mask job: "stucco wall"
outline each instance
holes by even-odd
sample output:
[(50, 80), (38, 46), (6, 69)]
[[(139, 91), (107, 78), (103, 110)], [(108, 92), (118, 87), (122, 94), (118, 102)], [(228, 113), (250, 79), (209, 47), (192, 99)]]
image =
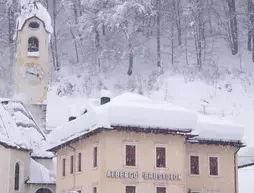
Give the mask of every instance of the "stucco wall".
[(0, 167), (0, 193), (10, 192), (9, 191), (9, 169), (10, 153), (10, 149), (8, 149), (0, 145), (0, 157), (1, 162)]
[[(9, 149), (6, 151), (9, 151), (8, 165), (5, 167), (7, 168), (6, 175), (10, 177), (6, 178), (7, 179), (9, 179), (7, 183), (9, 188), (8, 193), (21, 193), (25, 191), (25, 187), (24, 182), (27, 178), (28, 180), (29, 165), (28, 160), (29, 162), (29, 152), (27, 151), (22, 151), (13, 149)], [(20, 182), (19, 191), (15, 191), (14, 188), (15, 169), (15, 166), (17, 162), (20, 164), (20, 177), (19, 184)], [(3, 176), (7, 177), (5, 175)]]
[[(86, 192), (89, 189), (95, 184), (99, 183), (99, 170), (101, 163), (102, 143), (104, 135), (98, 135), (88, 138), (87, 140), (83, 140), (78, 142), (71, 145), (73, 148), (68, 147), (64, 148), (57, 152), (57, 174), (56, 193), (68, 192), (70, 190), (82, 190), (82, 192)], [(96, 143), (98, 146), (98, 163), (99, 167), (96, 169), (93, 168), (93, 147)], [(82, 154), (82, 172), (77, 172), (77, 159), (75, 159), (80, 151)], [(70, 174), (70, 156), (75, 154), (74, 159), (75, 165), (73, 173), (77, 175)], [(62, 158), (66, 158), (66, 176), (62, 177)]]
[[(37, 102), (41, 102), (46, 99), (47, 86), (48, 80), (49, 65), (48, 60), (48, 55), (49, 37), (47, 32), (46, 32), (42, 22), (35, 18), (34, 18), (27, 21), (24, 25), (22, 30), (18, 31), (17, 44), (17, 59), (15, 73), (15, 82), (18, 84), (15, 84), (15, 89), (17, 93), (24, 93), (28, 98), (30, 104), (34, 104)], [(24, 63), (34, 63), (39, 64), (43, 71), (43, 79), (41, 84), (35, 86), (31, 86), (28, 81), (24, 77)], [(40, 57), (27, 57), (28, 47), (28, 39), (33, 36), (38, 38), (39, 42), (39, 51)], [(28, 27), (30, 21), (35, 21), (40, 24), (40, 28), (35, 30)]]
[[(187, 187), (204, 193), (209, 193), (209, 191), (226, 192), (231, 192), (231, 193), (235, 192), (234, 169), (235, 165), (234, 164), (234, 153), (236, 149), (231, 147), (225, 146), (205, 145), (191, 144), (187, 144), (187, 154), (194, 153), (200, 156), (200, 175), (196, 176), (189, 175), (190, 169), (189, 159), (187, 159), (186, 166), (188, 168)], [(214, 177), (209, 175), (209, 161), (208, 163), (209, 156), (219, 156), (219, 175)]]
[[(82, 152), (82, 172), (75, 174), (77, 175), (70, 174), (70, 156), (74, 154), (74, 150), (69, 147), (65, 147), (57, 152), (57, 188), (56, 192), (62, 193), (71, 190), (80, 190), (92, 193), (92, 188), (96, 185), (98, 193), (125, 192), (125, 185), (136, 185), (136, 192), (141, 192), (152, 193), (156, 192), (156, 186), (162, 186), (167, 188), (167, 192), (182, 193), (186, 193), (189, 189), (203, 193), (209, 193), (209, 191), (228, 192), (232, 193), (235, 192), (234, 163), (234, 153), (237, 149), (226, 146), (203, 145), (193, 144), (186, 144), (182, 136), (148, 134), (140, 133), (132, 133), (111, 131), (109, 132), (103, 132), (97, 135), (70, 145), (78, 152)], [(124, 166), (125, 154), (125, 144), (136, 144), (137, 158), (137, 167), (128, 167)], [(166, 147), (167, 165), (167, 169), (157, 169), (155, 166), (155, 147), (158, 145)], [(160, 180), (152, 179), (148, 180), (143, 178), (142, 172), (146, 172), (164, 174), (180, 174), (183, 176), (182, 180)], [(190, 166), (189, 157), (190, 152), (200, 156), (200, 176), (190, 176), (189, 171)], [(219, 177), (210, 177), (208, 171), (208, 159), (209, 155), (215, 156), (219, 156)], [(107, 170), (123, 172), (138, 172), (139, 175), (137, 179), (128, 179), (117, 177), (107, 177)], [(98, 168), (93, 169), (92, 165), (93, 155), (93, 146), (98, 143)], [(62, 177), (62, 158), (66, 157), (66, 177)]]
[[(74, 154), (74, 150), (68, 147), (64, 148), (57, 152), (57, 185), (56, 192), (63, 192), (69, 190), (80, 190), (87, 192), (92, 192), (93, 185), (98, 187), (97, 192), (109, 193), (113, 191), (116, 192), (124, 192), (125, 184), (134, 183), (134, 184), (139, 183), (138, 191), (143, 192), (154, 192), (155, 187), (159, 185), (164, 185), (176, 193), (181, 192), (185, 189), (185, 151), (184, 138), (179, 136), (152, 135), (154, 134), (146, 135), (142, 133), (138, 134), (112, 131), (113, 132), (105, 132), (81, 141), (72, 145), (76, 150), (77, 153), (82, 151), (82, 172), (76, 175), (70, 174), (70, 156)], [(110, 179), (106, 177), (107, 170), (132, 171), (163, 173), (174, 173), (183, 175), (182, 181), (173, 181), (169, 182), (157, 181), (144, 180), (141, 175), (137, 180)], [(128, 168), (124, 166), (124, 160), (125, 144), (130, 142), (136, 142), (137, 146), (137, 162), (138, 166), (133, 168)], [(165, 146), (167, 150), (166, 154), (168, 155), (167, 164), (168, 169), (155, 169), (155, 148), (158, 144)], [(95, 170), (92, 165), (93, 157), (93, 147), (96, 143), (98, 147), (98, 166)], [(62, 159), (66, 157), (66, 177), (62, 177)]]

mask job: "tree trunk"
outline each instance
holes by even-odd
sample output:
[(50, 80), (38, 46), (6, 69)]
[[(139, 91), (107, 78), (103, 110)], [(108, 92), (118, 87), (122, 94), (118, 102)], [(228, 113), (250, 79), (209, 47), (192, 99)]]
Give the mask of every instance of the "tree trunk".
[(171, 64), (174, 65), (174, 28), (172, 24), (171, 27)]
[(132, 44), (131, 43), (129, 39), (129, 46), (128, 44), (129, 52), (129, 65), (127, 74), (130, 76), (131, 74), (132, 76), (133, 68), (134, 56)]
[(13, 0), (13, 4), (9, 7), (8, 12), (8, 22), (9, 26), (8, 30), (9, 30), (8, 34), (9, 38), (9, 44), (10, 48), (9, 50), (10, 58), (10, 62), (11, 66), (14, 65), (15, 61), (14, 60), (15, 46), (15, 42), (13, 38), (14, 38), (15, 30), (16, 30), (15, 27), (16, 17), (15, 19), (15, 14), (18, 10), (17, 6), (18, 2), (15, 0)]
[(76, 63), (79, 63), (79, 58), (78, 47), (76, 38), (71, 28), (70, 27), (70, 31), (74, 41), (75, 50), (76, 56)]
[(182, 0), (174, 0), (172, 1), (173, 5), (174, 13), (176, 28), (177, 28), (178, 41), (178, 45), (181, 45), (182, 43), (182, 36), (181, 38), (182, 34), (181, 25), (180, 6), (180, 1)]
[(229, 21), (231, 41), (231, 51), (233, 55), (236, 55), (238, 52), (238, 33), (237, 20), (236, 13), (235, 0), (227, 0), (228, 4), (229, 12)]
[(248, 39), (247, 44), (249, 52), (250, 51), (252, 50), (251, 43), (252, 39), (251, 41), (252, 35), (252, 30), (253, 26), (251, 20), (252, 20), (251, 15), (252, 17), (252, 9), (253, 5), (252, 4), (252, 0), (248, 0), (248, 5), (247, 3), (248, 9), (248, 16), (249, 20), (248, 29)]
[(161, 28), (160, 30), (161, 26), (161, 21), (160, 23), (161, 17), (161, 0), (156, 0), (157, 12), (157, 26), (156, 24), (157, 30), (157, 67), (161, 67)]
[(53, 3), (53, 31), (54, 29), (53, 34), (53, 39), (52, 46), (50, 47), (54, 48), (52, 50), (53, 63), (56, 71), (59, 71), (60, 69), (59, 59), (58, 54), (57, 37), (56, 28), (56, 20), (57, 12), (56, 5), (56, 1), (54, 0)]
[(250, 18), (251, 22), (251, 35), (250, 42), (252, 38), (252, 60), (254, 63), (254, 27), (253, 29), (254, 23), (254, 15), (252, 14)]
[(101, 64), (100, 63), (100, 58), (99, 54), (100, 56), (100, 50), (101, 52), (100, 47), (101, 49), (100, 42), (100, 34), (98, 30), (98, 26), (96, 23), (95, 28), (95, 42), (96, 56), (96, 63), (99, 68)]

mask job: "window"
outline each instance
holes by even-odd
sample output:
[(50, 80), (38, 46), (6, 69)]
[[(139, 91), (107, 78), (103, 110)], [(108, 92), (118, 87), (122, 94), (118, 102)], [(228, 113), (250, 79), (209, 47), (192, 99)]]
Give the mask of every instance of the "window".
[(81, 155), (83, 154), (79, 153), (78, 154), (78, 172), (81, 172), (82, 168), (81, 167), (81, 160), (82, 162), (81, 158), (82, 160)]
[(195, 155), (191, 155), (190, 158), (190, 174), (195, 175), (199, 175), (199, 156)]
[(70, 158), (70, 174), (73, 174), (74, 170), (74, 158), (73, 154)]
[(156, 187), (156, 193), (166, 193), (166, 187)]
[(14, 186), (14, 190), (19, 190), (19, 186), (20, 176), (20, 165), (21, 164), (17, 163), (15, 165), (15, 173)]
[(93, 193), (97, 193), (97, 187), (93, 187)]
[(126, 152), (125, 159), (125, 165), (128, 166), (136, 166), (136, 146), (134, 145), (126, 145), (125, 148), (125, 154)]
[(28, 41), (28, 52), (38, 52), (39, 50), (39, 42), (37, 38), (35, 37), (30, 37)]
[(125, 193), (136, 193), (136, 187), (134, 186), (126, 186), (125, 189)]
[(209, 157), (209, 174), (213, 176), (218, 176), (218, 157)]
[(35, 29), (39, 28), (39, 23), (35, 22), (30, 22), (29, 25), (29, 27)]
[(96, 145), (93, 149), (93, 166), (94, 168), (97, 167), (98, 163), (97, 165), (97, 147)]
[(165, 168), (166, 166), (166, 148), (164, 147), (156, 147), (156, 167), (161, 168)]
[(65, 171), (66, 163), (66, 159), (64, 157), (62, 160), (62, 176), (65, 176)]

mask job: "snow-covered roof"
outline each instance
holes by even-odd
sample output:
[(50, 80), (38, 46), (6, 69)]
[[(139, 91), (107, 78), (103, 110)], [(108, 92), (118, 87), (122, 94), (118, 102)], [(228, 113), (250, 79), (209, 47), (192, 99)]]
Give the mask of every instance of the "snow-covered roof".
[(45, 151), (44, 147), (45, 143), (45, 137), (43, 133), (38, 126), (30, 113), (21, 102), (8, 99), (0, 99), (0, 144), (6, 147), (17, 148), (15, 149), (32, 150), (32, 156), (41, 157), (52, 157), (53, 154)]
[(35, 161), (34, 159), (30, 158), (29, 173), (29, 180), (27, 181), (28, 185), (29, 183), (36, 184), (54, 184), (56, 183), (56, 179), (54, 171), (51, 171), (41, 164)]
[(237, 141), (241, 140), (243, 136), (243, 128), (241, 127), (225, 121), (213, 119), (199, 115), (195, 112), (169, 103), (150, 99), (141, 95), (127, 92), (115, 97), (109, 102), (103, 105), (95, 106), (91, 102), (87, 102), (87, 113), (68, 123), (63, 126), (53, 130), (48, 139), (51, 144), (50, 149), (72, 140), (97, 129), (103, 127), (109, 128), (115, 126), (126, 126), (146, 128), (154, 128), (162, 130), (168, 129), (172, 130), (193, 131), (193, 134), (198, 134), (197, 140), (201, 139), (206, 140), (214, 140)]
[(48, 147), (49, 149), (62, 144), (92, 131), (98, 128), (109, 128), (110, 130), (110, 124), (107, 118), (107, 112), (106, 112), (99, 108), (95, 108), (91, 105), (87, 103), (87, 112), (83, 115), (72, 121), (64, 125), (54, 129), (49, 135), (47, 139), (48, 143)]
[(42, 21), (44, 22), (45, 28), (47, 32), (52, 34), (53, 32), (53, 28), (51, 22), (51, 18), (49, 13), (45, 7), (40, 3), (36, 2), (37, 3), (31, 2), (23, 2), (23, 3), (20, 16), (17, 19), (17, 30), (21, 30), (24, 25), (28, 19), (32, 19), (30, 18), (36, 17)]
[(207, 140), (215, 140), (234, 141), (241, 141), (243, 137), (244, 133), (244, 129), (243, 126), (235, 124), (225, 120), (221, 120), (210, 116), (198, 115), (197, 127), (196, 128), (194, 132), (199, 136), (195, 138)]
[(170, 103), (150, 99), (146, 97), (133, 93), (127, 92), (116, 97), (112, 99), (112, 101), (100, 107), (100, 108), (107, 109), (108, 113), (108, 117), (111, 125), (115, 125), (128, 126), (128, 125), (140, 127), (144, 127), (172, 129), (191, 129), (196, 127), (196, 122), (197, 116), (195, 112), (186, 109), (181, 107), (176, 106)]
[(241, 149), (238, 154), (238, 167), (245, 167), (249, 166), (254, 165), (254, 146), (249, 146), (251, 147), (246, 147)]

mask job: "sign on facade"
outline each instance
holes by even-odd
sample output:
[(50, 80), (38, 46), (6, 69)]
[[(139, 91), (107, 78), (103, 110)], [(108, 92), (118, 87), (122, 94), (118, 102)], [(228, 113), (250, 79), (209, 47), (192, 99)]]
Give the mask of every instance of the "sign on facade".
[(129, 179), (137, 179), (141, 176), (144, 180), (159, 180), (176, 181), (181, 181), (182, 179), (182, 175), (180, 174), (170, 174), (158, 173), (140, 172), (134, 172), (118, 171), (114, 171), (108, 170), (106, 175), (108, 178), (112, 178)]

